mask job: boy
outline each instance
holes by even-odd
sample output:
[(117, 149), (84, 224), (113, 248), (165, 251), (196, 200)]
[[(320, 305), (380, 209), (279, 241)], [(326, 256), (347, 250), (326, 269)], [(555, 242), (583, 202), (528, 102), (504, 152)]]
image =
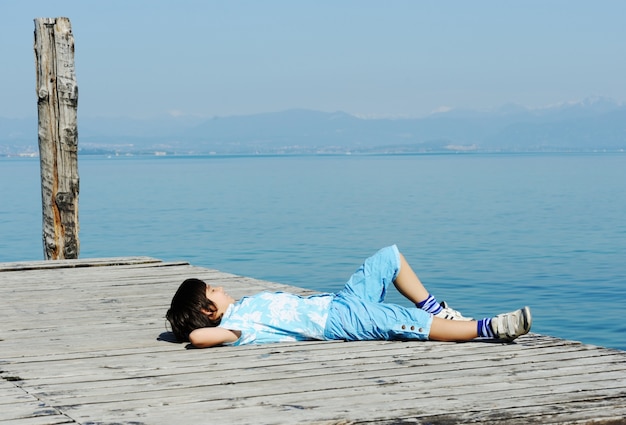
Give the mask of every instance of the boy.
[[(366, 260), (348, 281), (343, 289), (336, 294), (326, 293), (306, 297), (280, 292), (264, 292), (236, 301), (221, 288), (207, 285), (199, 279), (187, 279), (178, 288), (166, 316), (177, 339), (191, 342), (195, 347), (202, 348), (220, 345), (238, 345), (288, 341), (315, 340), (416, 340), (465, 341), (480, 337), (510, 341), (529, 332), (532, 321), (530, 309), (525, 307), (516, 311), (476, 321), (462, 316), (459, 312), (436, 300), (425, 288), (396, 246), (392, 245), (382, 249)], [(401, 294), (414, 303), (417, 309), (383, 302), (390, 283), (394, 284)]]

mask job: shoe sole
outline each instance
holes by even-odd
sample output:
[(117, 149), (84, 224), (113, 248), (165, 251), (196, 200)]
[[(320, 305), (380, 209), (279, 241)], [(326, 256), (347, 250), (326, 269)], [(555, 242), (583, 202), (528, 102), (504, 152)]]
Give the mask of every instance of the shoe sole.
[(523, 329), (525, 330), (524, 334), (526, 334), (530, 331), (532, 324), (532, 317), (529, 306), (525, 306), (522, 310), (524, 321), (524, 325)]

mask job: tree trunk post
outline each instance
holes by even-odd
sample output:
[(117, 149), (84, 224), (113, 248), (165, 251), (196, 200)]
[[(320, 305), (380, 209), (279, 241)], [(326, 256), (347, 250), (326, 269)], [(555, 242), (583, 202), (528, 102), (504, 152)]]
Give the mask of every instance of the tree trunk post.
[(76, 82), (74, 63), (74, 41), (69, 18), (35, 18), (35, 37), (34, 46), (37, 78), (36, 89), (38, 100), (38, 139), (40, 159), (42, 194), (43, 233), (44, 259), (49, 260), (78, 258), (79, 248), (78, 195), (79, 191), (77, 113), (78, 89)]

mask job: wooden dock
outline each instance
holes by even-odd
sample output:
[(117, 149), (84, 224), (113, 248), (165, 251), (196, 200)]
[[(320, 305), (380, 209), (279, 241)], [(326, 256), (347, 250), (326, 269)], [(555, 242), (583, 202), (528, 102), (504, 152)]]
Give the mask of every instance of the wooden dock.
[(626, 424), (626, 352), (531, 333), (510, 344), (478, 342), (463, 343), (413, 342), (311, 342), (198, 350), (173, 342), (166, 329), (164, 315), (174, 291), (186, 276), (219, 282), (235, 297), (261, 290), (289, 290), (303, 294), (309, 291), (178, 263), (141, 257), (47, 262), (0, 263), (0, 424), (32, 425), (51, 424), (340, 424), (575, 423)]

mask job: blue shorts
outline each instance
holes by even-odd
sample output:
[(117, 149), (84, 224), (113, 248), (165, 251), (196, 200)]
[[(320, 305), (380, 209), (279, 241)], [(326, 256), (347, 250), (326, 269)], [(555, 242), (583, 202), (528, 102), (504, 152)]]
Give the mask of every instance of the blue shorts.
[(427, 340), (432, 322), (432, 315), (418, 308), (409, 308), (398, 305), (383, 302), (389, 285), (393, 283), (400, 269), (400, 258), (398, 248), (394, 245), (382, 249), (366, 260), (356, 272), (350, 278), (343, 289), (335, 295), (331, 305), (324, 335), (329, 340), (341, 339), (348, 340)]

